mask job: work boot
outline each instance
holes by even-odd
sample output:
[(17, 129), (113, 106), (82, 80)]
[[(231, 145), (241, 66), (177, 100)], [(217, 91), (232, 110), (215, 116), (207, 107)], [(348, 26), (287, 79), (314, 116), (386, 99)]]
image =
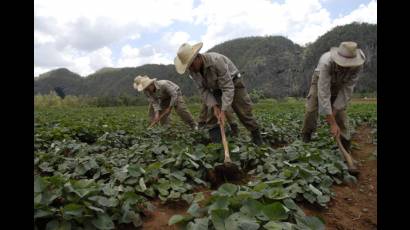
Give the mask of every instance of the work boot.
[(232, 123), (231, 125), (230, 123), (231, 132), (231, 136), (234, 137), (238, 137), (239, 133), (239, 129), (237, 124), (236, 123)]
[(310, 133), (302, 133), (302, 138), (303, 142), (307, 143), (311, 141), (311, 138), (312, 134)]
[(262, 138), (260, 133), (259, 130), (260, 129), (255, 129), (257, 130), (253, 130), (251, 133), (252, 137), (253, 144), (254, 143), (259, 146), (263, 144)]

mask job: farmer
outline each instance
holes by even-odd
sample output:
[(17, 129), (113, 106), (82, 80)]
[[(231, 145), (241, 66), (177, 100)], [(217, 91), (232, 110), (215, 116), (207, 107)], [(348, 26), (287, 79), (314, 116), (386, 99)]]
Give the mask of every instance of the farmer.
[[(202, 99), (201, 102), (201, 106), (198, 118), (198, 125), (201, 129), (201, 127), (206, 127), (207, 122), (209, 117), (208, 118), (208, 113), (212, 114), (212, 112), (211, 111), (207, 111), (209, 110), (207, 105), (206, 104)], [(227, 111), (225, 114), (225, 115), (230, 127), (231, 134), (233, 137), (237, 137), (239, 134), (239, 129), (234, 116), (232, 113)], [(192, 76), (189, 75), (189, 77), (193, 80)]]
[(242, 124), (251, 132), (253, 142), (258, 145), (262, 145), (262, 140), (257, 122), (252, 113), (252, 103), (236, 66), (225, 56), (221, 54), (213, 52), (198, 54), (204, 43), (201, 42), (192, 46), (187, 43), (181, 45), (174, 60), (175, 67), (177, 72), (182, 75), (188, 69), (200, 92), (202, 99), (214, 115), (207, 122), (210, 127), (215, 126), (210, 129), (210, 135), (213, 130), (219, 130), (217, 123), (219, 120), (224, 126), (226, 113), (232, 109), (237, 115)]
[[(144, 93), (147, 97), (150, 103), (149, 108), (149, 115), (151, 123), (160, 121), (162, 125), (163, 124), (168, 124), (170, 119), (169, 120), (169, 115), (172, 107), (174, 107), (177, 113), (184, 122), (190, 126), (193, 130), (198, 130), (198, 127), (187, 107), (181, 93), (179, 86), (172, 82), (168, 80), (161, 80), (151, 79), (147, 76), (137, 76), (134, 80), (133, 88), (140, 92), (144, 90)], [(160, 120), (160, 113), (165, 115)]]
[(318, 114), (326, 116), (326, 120), (330, 126), (330, 132), (333, 137), (341, 136), (341, 141), (346, 150), (350, 152), (350, 134), (348, 128), (348, 121), (346, 111), (345, 111), (352, 94), (354, 88), (358, 80), (358, 73), (362, 68), (365, 61), (365, 56), (361, 49), (357, 49), (357, 43), (349, 41), (343, 42), (337, 47), (333, 47), (327, 52), (322, 55), (312, 77), (310, 90), (307, 97), (302, 134), (303, 142), (310, 142), (312, 134), (316, 129)]

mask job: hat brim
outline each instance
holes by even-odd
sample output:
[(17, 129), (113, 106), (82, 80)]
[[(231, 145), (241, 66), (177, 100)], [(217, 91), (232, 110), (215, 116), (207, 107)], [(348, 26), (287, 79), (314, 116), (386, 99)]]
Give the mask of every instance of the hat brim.
[(357, 49), (356, 52), (356, 57), (352, 58), (347, 58), (342, 56), (338, 54), (338, 47), (332, 47), (330, 51), (331, 53), (331, 57), (339, 66), (346, 67), (355, 67), (363, 65), (363, 64), (365, 61), (365, 59), (362, 53), (361, 49)]
[(137, 91), (141, 92), (142, 91), (144, 90), (156, 80), (156, 78), (152, 79), (150, 79), (150, 80), (144, 87), (142, 84), (138, 84), (136, 85), (137, 87), (136, 86)]
[(177, 55), (174, 59), (174, 64), (177, 72), (182, 75), (183, 74), (185, 73), (187, 68), (191, 65), (194, 59), (201, 49), (203, 45), (203, 43), (201, 42), (198, 43), (192, 46), (194, 51), (193, 53), (190, 57), (188, 63), (185, 64), (181, 62), (181, 61)]

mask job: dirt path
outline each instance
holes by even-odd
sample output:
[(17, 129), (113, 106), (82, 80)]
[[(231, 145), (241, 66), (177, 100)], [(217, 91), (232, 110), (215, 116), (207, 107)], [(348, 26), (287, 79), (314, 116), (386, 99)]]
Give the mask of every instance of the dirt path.
[[(144, 219), (142, 229), (151, 230), (160, 230), (164, 229), (173, 230), (180, 229), (176, 226), (168, 226), (168, 221), (174, 214), (186, 215), (186, 211), (190, 206), (185, 202), (181, 202), (170, 204), (162, 204), (158, 198), (157, 200), (151, 202), (156, 208), (153, 212), (149, 213), (148, 218)], [(205, 198), (205, 200), (209, 198), (212, 190), (202, 187), (195, 189), (194, 193), (195, 192), (202, 192)]]
[(302, 207), (307, 215), (315, 215), (321, 217), (326, 223), (326, 229), (349, 230), (360, 230), (377, 229), (377, 160), (374, 154), (376, 150), (377, 146), (372, 143), (371, 133), (372, 129), (366, 126), (361, 126), (353, 137), (353, 143), (357, 144), (359, 149), (352, 149), (352, 157), (358, 162), (358, 167), (361, 173), (358, 178), (357, 184), (353, 185), (337, 185), (333, 186), (332, 190), (337, 196), (329, 202), (328, 209), (320, 210), (312, 206), (304, 205)]
[[(359, 128), (357, 132), (353, 137), (353, 143), (357, 145), (359, 149), (353, 149), (352, 155), (358, 163), (358, 167), (361, 173), (358, 179), (357, 184), (353, 185), (335, 185), (332, 189), (337, 196), (329, 202), (328, 209), (322, 209), (304, 204), (301, 205), (307, 215), (313, 215), (321, 217), (326, 223), (326, 229), (349, 230), (360, 230), (377, 229), (377, 160), (373, 153), (375, 152), (377, 146), (372, 144), (371, 132), (371, 128), (364, 126)], [(168, 226), (168, 220), (175, 214), (179, 214), (184, 215), (189, 206), (185, 203), (180, 203), (169, 205), (162, 205), (158, 199), (152, 202), (157, 208), (149, 217), (144, 219), (144, 223), (142, 229), (152, 230), (167, 229), (178, 229), (174, 226)], [(211, 190), (203, 188), (195, 192), (203, 192), (205, 197), (209, 197)]]

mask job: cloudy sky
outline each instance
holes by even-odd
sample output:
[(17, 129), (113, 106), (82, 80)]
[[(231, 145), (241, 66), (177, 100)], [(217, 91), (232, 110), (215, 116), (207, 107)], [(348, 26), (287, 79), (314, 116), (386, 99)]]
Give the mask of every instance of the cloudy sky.
[(194, 43), (200, 41), (204, 42), (203, 52), (221, 42), (239, 37), (273, 35), (282, 35), (301, 45), (311, 42), (335, 26), (350, 23), (354, 21), (362, 22), (377, 23), (377, 1), (373, 0), (143, 0), (35, 0), (34, 12), (35, 16), (34, 31), (34, 76), (56, 68), (64, 67), (83, 76), (90, 74), (103, 67), (134, 67), (149, 63), (164, 64), (172, 64), (179, 45), (185, 42)]

